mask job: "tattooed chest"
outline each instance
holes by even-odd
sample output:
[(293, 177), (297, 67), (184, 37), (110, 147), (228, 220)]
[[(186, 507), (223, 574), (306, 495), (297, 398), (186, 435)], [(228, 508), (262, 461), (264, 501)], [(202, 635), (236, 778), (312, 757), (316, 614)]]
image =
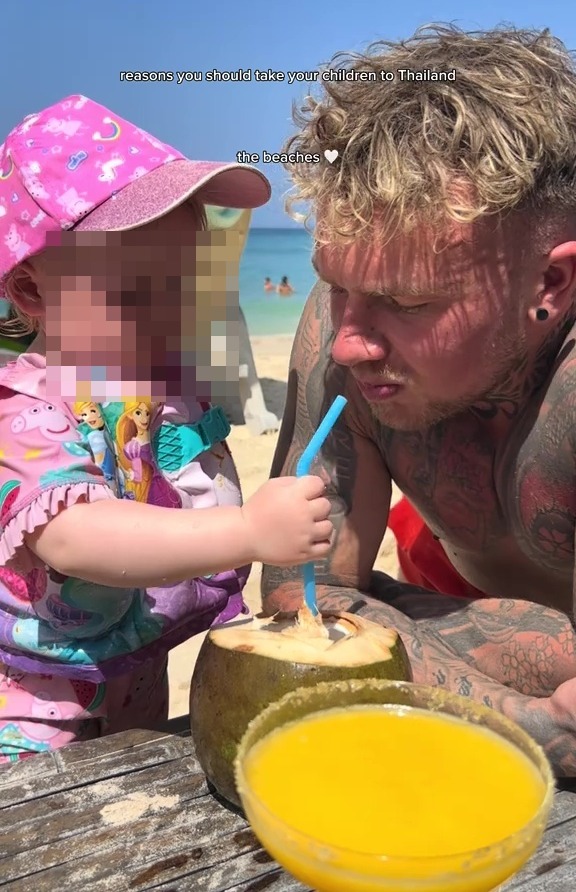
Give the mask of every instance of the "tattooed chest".
[(453, 428), (441, 432), (433, 429), (425, 434), (395, 432), (386, 442), (386, 458), (392, 477), (401, 490), (414, 504), (434, 534), (462, 548), (473, 550), (487, 546), (494, 539), (505, 534), (506, 524), (496, 489), (494, 449), (480, 439), (473, 439), (461, 429)]
[(576, 510), (576, 481), (567, 468), (567, 456), (555, 455), (526, 441), (518, 448), (511, 439), (503, 449), (494, 444), (479, 426), (452, 424), (422, 433), (395, 432), (386, 438), (383, 447), (392, 477), (404, 494), (411, 500), (435, 536), (470, 554), (505, 555), (514, 560), (534, 562), (543, 567), (563, 572), (572, 571), (574, 556), (573, 548)]

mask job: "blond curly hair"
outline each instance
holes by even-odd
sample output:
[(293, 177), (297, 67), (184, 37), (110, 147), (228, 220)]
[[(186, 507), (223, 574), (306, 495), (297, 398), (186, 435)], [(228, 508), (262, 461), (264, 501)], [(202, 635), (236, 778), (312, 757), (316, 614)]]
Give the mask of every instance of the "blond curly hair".
[[(299, 128), (283, 149), (288, 152), (320, 153), (321, 163), (286, 165), (295, 186), (287, 201), (287, 211), (296, 219), (309, 223), (315, 213), (321, 217), (322, 229), (332, 240), (356, 238), (378, 220), (383, 232), (409, 231), (417, 223), (428, 223), (438, 230), (450, 220), (463, 224), (486, 216), (526, 210), (566, 214), (576, 210), (576, 70), (571, 52), (547, 31), (524, 30), (505, 25), (489, 31), (465, 32), (453, 26), (436, 24), (421, 28), (409, 39), (400, 42), (378, 41), (362, 53), (337, 53), (323, 71), (373, 72), (377, 80), (330, 80), (334, 75), (319, 73), (320, 96), (309, 95), (300, 108), (294, 108), (294, 122)], [(400, 71), (453, 73), (450, 80), (413, 79)], [(339, 154), (333, 165), (324, 161), (325, 150), (336, 150)], [(302, 201), (308, 205), (308, 213), (298, 213), (294, 208)]]

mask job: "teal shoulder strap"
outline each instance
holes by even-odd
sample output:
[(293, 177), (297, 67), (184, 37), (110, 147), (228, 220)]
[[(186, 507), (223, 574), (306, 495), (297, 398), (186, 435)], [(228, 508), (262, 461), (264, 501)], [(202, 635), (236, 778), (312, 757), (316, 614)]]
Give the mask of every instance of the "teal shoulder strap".
[(231, 428), (223, 410), (219, 407), (212, 407), (204, 413), (198, 422), (181, 425), (163, 423), (155, 433), (153, 437), (152, 443), (156, 460), (161, 470), (168, 472), (175, 472), (195, 459), (200, 454), (211, 449), (214, 445), (224, 440), (229, 436)]

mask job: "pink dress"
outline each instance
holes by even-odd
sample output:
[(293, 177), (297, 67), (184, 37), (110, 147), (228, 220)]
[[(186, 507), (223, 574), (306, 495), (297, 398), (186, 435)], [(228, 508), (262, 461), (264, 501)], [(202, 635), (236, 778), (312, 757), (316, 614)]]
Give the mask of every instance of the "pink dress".
[(133, 466), (141, 466), (143, 462), (152, 468), (152, 478), (147, 499), (147, 503), (163, 507), (180, 507), (180, 500), (174, 488), (164, 476), (156, 464), (150, 443), (140, 444), (138, 440), (135, 438), (124, 446), (124, 455), (129, 459)]
[[(73, 740), (160, 719), (167, 714), (166, 662), (168, 650), (214, 624), (247, 612), (241, 595), (250, 567), (165, 587), (142, 589), (113, 589), (55, 573), (28, 548), (24, 537), (79, 500), (117, 499), (123, 488), (119, 470), (116, 487), (102, 472), (90, 450), (90, 437), (81, 431), (69, 405), (45, 400), (45, 359), (37, 354), (24, 354), (0, 371), (0, 761), (13, 760), (58, 747)], [(222, 458), (206, 451), (174, 473), (166, 474), (156, 466), (151, 446), (138, 446), (139, 458), (155, 469), (147, 500), (179, 510), (242, 503), (235, 467), (225, 443), (217, 446)], [(151, 434), (159, 424), (187, 424), (201, 419), (206, 407), (193, 401), (159, 408), (151, 419)], [(122, 412), (122, 404), (101, 405), (102, 416), (109, 419)]]

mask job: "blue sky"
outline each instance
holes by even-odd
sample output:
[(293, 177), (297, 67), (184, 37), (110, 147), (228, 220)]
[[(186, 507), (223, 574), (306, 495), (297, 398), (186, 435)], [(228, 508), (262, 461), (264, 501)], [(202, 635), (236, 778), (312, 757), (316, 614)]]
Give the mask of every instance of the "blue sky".
[[(487, 28), (504, 21), (523, 27), (548, 27), (571, 48), (576, 47), (576, 20), (568, 12), (567, 0), (542, 3), (531, 0), (490, 0), (476, 5), (475, 19), (464, 14), (466, 3), (449, 0), (389, 4), (382, 0), (287, 0), (207, 0), (96, 0), (88, 4), (77, 0), (29, 0), (24, 5), (3, 3), (0, 63), (4, 88), (0, 111), (0, 140), (22, 117), (73, 93), (85, 93), (194, 158), (232, 160), (240, 149), (252, 152), (278, 151), (291, 131), (291, 105), (305, 95), (306, 85), (282, 83), (163, 83), (121, 83), (120, 71), (198, 71), (252, 69), (283, 71), (314, 70), (338, 51), (360, 49), (373, 40), (406, 38), (420, 25), (435, 21), (453, 21), (468, 29)], [(281, 165), (259, 164), (273, 183), (273, 199), (266, 208), (254, 212), (254, 226), (288, 226), (281, 199), (289, 183)]]

